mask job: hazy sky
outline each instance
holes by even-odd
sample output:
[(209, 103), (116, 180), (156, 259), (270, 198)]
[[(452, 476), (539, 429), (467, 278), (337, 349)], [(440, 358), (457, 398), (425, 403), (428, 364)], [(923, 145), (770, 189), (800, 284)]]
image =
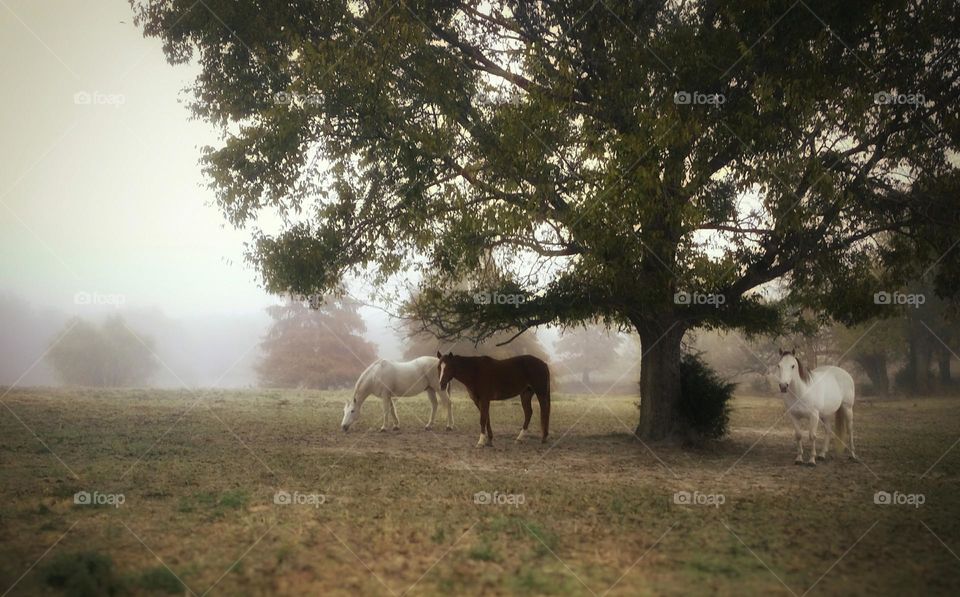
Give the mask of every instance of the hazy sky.
[(0, 272), (4, 285), (44, 303), (71, 308), (77, 291), (123, 295), (130, 305), (158, 304), (173, 316), (202, 311), (243, 311), (260, 308), (270, 301), (241, 262), (244, 233), (225, 228), (216, 210), (208, 205), (213, 193), (204, 187), (197, 163), (201, 146), (217, 141), (213, 130), (203, 123), (190, 120), (180, 91), (192, 81), (193, 69), (166, 65), (158, 41), (145, 39), (133, 25), (126, 0), (99, 0), (95, 2), (1, 0), (0, 7), (0, 49), (5, 57), (0, 67), (6, 92), (1, 95), (0, 126), (5, 141), (0, 148), (0, 241), (4, 257)]
[[(197, 165), (203, 145), (218, 143), (216, 131), (206, 123), (191, 120), (183, 90), (192, 82), (196, 68), (167, 65), (159, 41), (145, 38), (134, 25), (127, 0), (0, 0), (0, 66), (4, 92), (0, 96), (0, 252), (0, 292), (15, 292), (39, 306), (51, 305), (71, 313), (94, 313), (83, 301), (122, 301), (126, 307), (159, 307), (170, 317), (255, 313), (276, 300), (259, 289), (254, 272), (243, 263), (243, 245), (249, 234), (229, 228), (211, 202), (214, 197)], [(398, 347), (383, 313), (365, 308), (370, 336), (377, 338), (382, 357), (398, 356)]]

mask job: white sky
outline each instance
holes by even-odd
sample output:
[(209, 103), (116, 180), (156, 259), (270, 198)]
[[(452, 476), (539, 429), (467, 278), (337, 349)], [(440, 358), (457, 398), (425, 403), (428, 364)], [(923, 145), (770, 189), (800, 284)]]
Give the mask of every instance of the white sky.
[[(69, 311), (76, 291), (122, 294), (130, 305), (159, 305), (172, 316), (202, 311), (242, 311), (261, 308), (270, 301), (253, 283), (253, 275), (241, 264), (244, 233), (225, 228), (216, 210), (204, 204), (212, 199), (197, 165), (200, 146), (217, 141), (210, 126), (190, 120), (180, 92), (192, 79), (192, 69), (167, 66), (158, 42), (144, 39), (132, 24), (130, 8), (124, 0), (89, 2), (47, 2), (4, 0), (0, 8), (0, 51), (5, 56), (0, 72), (7, 91), (1, 95), (0, 130), (5, 141), (0, 148), (0, 242), (4, 257), (0, 271), (3, 286)], [(75, 104), (74, 93), (117, 95), (121, 105)]]
[[(158, 307), (174, 319), (207, 314), (235, 315), (258, 313), (275, 300), (260, 289), (254, 272), (243, 262), (243, 244), (250, 235), (226, 226), (197, 163), (204, 145), (217, 145), (216, 131), (204, 122), (191, 120), (183, 90), (192, 83), (196, 68), (167, 65), (159, 41), (144, 38), (132, 22), (132, 12), (126, 0), (69, 1), (65, 0), (0, 0), (0, 80), (4, 81), (0, 109), (0, 293), (13, 292), (40, 306), (53, 306), (70, 313), (84, 314), (90, 307), (74, 304), (77, 292), (121, 295), (127, 308)], [(383, 313), (365, 308), (370, 337), (377, 337), (382, 357), (398, 357), (399, 349)], [(92, 94), (91, 104), (76, 104), (75, 93)]]

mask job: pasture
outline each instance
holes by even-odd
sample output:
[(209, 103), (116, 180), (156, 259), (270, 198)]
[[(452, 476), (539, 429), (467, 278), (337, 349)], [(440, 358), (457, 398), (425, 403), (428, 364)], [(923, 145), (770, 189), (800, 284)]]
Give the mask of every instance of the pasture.
[[(422, 429), (430, 408), (424, 395), (398, 401), (401, 432), (380, 433), (380, 401), (369, 401), (351, 433), (339, 431), (345, 392), (14, 389), (5, 395), (0, 413), (0, 595), (61, 594), (56, 574), (77, 554), (109, 557), (117, 590), (134, 594), (260, 595), (271, 594), (415, 595), (466, 594), (686, 595), (691, 594), (956, 594), (960, 586), (960, 447), (947, 451), (957, 441), (960, 400), (932, 399), (858, 403), (854, 413), (860, 463), (835, 458), (814, 468), (794, 466), (793, 432), (778, 398), (737, 396), (729, 438), (706, 451), (644, 445), (630, 435), (637, 418), (635, 397), (554, 396), (550, 443), (513, 442), (522, 418), (519, 400), (492, 404), (493, 447), (477, 449), (478, 414), (461, 390), (453, 393), (456, 430)], [(886, 491), (910, 504), (875, 504), (877, 491)], [(105, 504), (75, 504), (74, 495), (84, 490)], [(689, 492), (689, 504), (676, 503), (677, 492)]]

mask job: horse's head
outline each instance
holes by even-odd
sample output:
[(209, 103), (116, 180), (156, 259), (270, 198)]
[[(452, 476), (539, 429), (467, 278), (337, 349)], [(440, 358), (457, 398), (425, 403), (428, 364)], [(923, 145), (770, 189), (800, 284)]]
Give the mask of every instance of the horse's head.
[(355, 422), (359, 415), (360, 408), (355, 399), (352, 399), (345, 402), (343, 411), (344, 415), (342, 421), (341, 426), (344, 432), (348, 431), (350, 426)]
[(448, 391), (449, 385), (456, 373), (456, 358), (451, 351), (447, 355), (443, 355), (438, 351), (437, 353), (438, 363), (439, 383), (441, 391)]
[(785, 351), (780, 349), (780, 359), (777, 366), (778, 370), (778, 379), (780, 391), (786, 393), (790, 385), (795, 379), (803, 377), (803, 368), (795, 354), (795, 350)]

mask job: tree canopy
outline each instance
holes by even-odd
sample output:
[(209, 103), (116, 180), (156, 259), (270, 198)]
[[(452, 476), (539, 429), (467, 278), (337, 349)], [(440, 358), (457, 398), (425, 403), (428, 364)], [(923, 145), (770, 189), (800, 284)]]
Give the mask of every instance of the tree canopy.
[[(785, 277), (794, 299), (851, 323), (871, 315), (873, 292), (945, 254), (957, 237), (958, 72), (956, 66), (958, 6), (951, 0), (669, 2), (495, 1), (490, 2), (294, 0), (260, 10), (256, 3), (131, 0), (146, 35), (160, 37), (169, 61), (200, 63), (192, 110), (224, 130), (224, 140), (202, 158), (226, 218), (237, 226), (255, 226), (262, 210), (278, 210), (286, 219), (280, 232), (255, 231), (249, 256), (270, 291), (310, 294), (336, 288), (346, 276), (371, 272), (377, 283), (411, 271), (429, 273), (417, 304), (452, 337), (468, 329), (480, 337), (554, 322), (565, 326), (592, 319), (636, 329), (643, 343), (640, 436), (662, 438), (674, 431), (683, 331), (704, 325), (770, 331), (781, 323), (780, 310), (757, 293), (764, 284)], [(491, 253), (505, 273), (482, 291), (524, 297), (512, 303), (477, 302), (470, 290), (449, 292), (444, 281), (462, 281)], [(938, 268), (936, 288), (943, 295), (956, 294), (960, 265)], [(884, 263), (888, 281), (867, 275), (876, 263)]]

